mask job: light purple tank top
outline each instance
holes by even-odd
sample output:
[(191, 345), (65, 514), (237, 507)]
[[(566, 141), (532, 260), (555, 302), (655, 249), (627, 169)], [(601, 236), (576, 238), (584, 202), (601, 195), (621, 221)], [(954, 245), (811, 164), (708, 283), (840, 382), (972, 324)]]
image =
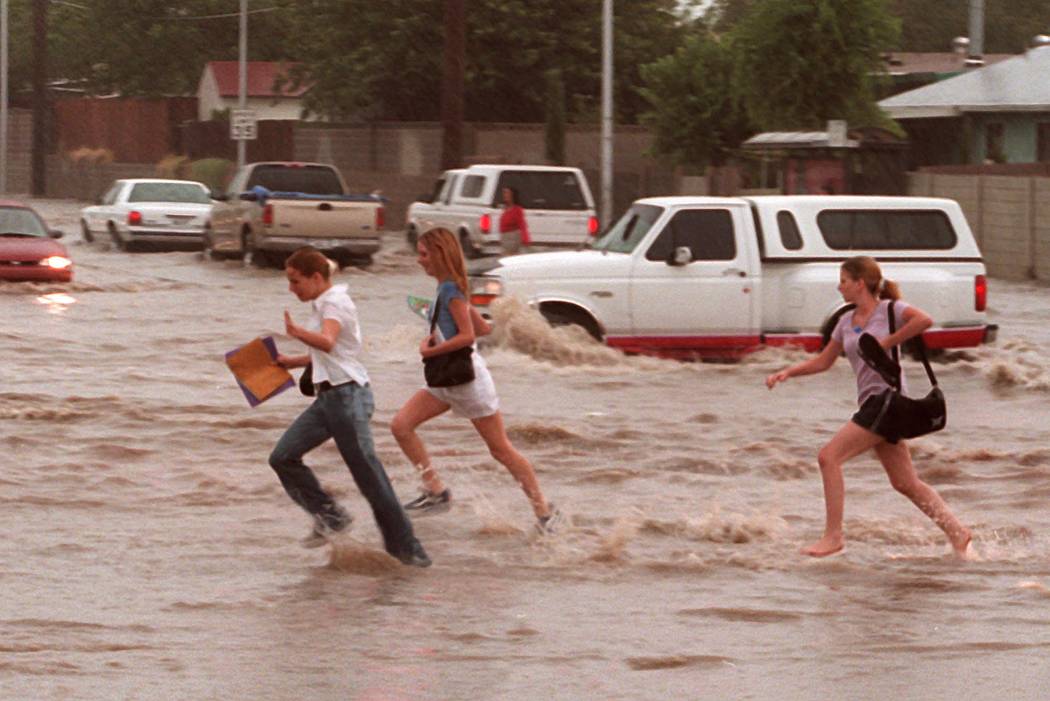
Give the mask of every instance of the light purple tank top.
[[(858, 399), (858, 405), (863, 404), (866, 399), (879, 393), (890, 387), (879, 374), (865, 363), (859, 354), (858, 341), (863, 332), (867, 332), (880, 341), (890, 334), (888, 314), (889, 300), (880, 300), (871, 316), (863, 327), (856, 326), (853, 319), (855, 311), (848, 311), (842, 315), (832, 333), (831, 338), (841, 343), (856, 376)], [(910, 305), (898, 299), (894, 305), (896, 328), (900, 328), (904, 324), (903, 313)], [(902, 372), (902, 391), (906, 393), (906, 385)]]

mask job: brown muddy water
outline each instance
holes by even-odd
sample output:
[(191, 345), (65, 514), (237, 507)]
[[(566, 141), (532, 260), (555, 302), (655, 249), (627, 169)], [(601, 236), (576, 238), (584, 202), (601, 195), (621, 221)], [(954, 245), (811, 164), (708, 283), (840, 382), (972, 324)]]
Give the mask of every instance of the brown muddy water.
[[(484, 352), (496, 380), (512, 439), (536, 464), (542, 487), (568, 518), (556, 536), (537, 540), (526, 500), (462, 419), (438, 418), (422, 431), (457, 499), (451, 512), (414, 521), (435, 565), (427, 570), (402, 568), (378, 552), (379, 535), (334, 448), (325, 446), (310, 456), (319, 475), (358, 516), (353, 536), (334, 551), (300, 549), (309, 522), (285, 496), (265, 460), (274, 442), (308, 400), (291, 391), (250, 410), (223, 363), (224, 352), (258, 335), (273, 334), (286, 352), (297, 346), (281, 335), (283, 309), (302, 319), (306, 309), (289, 294), (281, 272), (201, 260), (192, 252), (127, 254), (79, 240), (75, 202), (40, 202), (49, 221), (63, 229), (78, 269), (72, 286), (0, 283), (0, 452), (0, 698), (7, 699), (782, 699), (1044, 699), (1050, 697), (1050, 287), (991, 281), (991, 318), (1001, 326), (999, 343), (936, 364), (949, 401), (949, 428), (912, 444), (918, 469), (975, 532), (973, 561), (954, 561), (940, 532), (890, 486), (874, 458), (862, 457), (847, 466), (847, 550), (825, 561), (805, 559), (796, 550), (819, 535), (824, 512), (815, 452), (853, 411), (854, 388), (848, 365), (767, 391), (763, 377), (800, 356), (768, 351), (733, 366), (631, 358), (549, 329), (520, 305), (501, 308), (499, 336)], [(341, 272), (360, 310), (377, 407), (374, 428), (380, 455), (402, 497), (415, 495), (416, 478), (388, 432), (392, 414), (422, 382), (416, 347), (425, 325), (406, 308), (405, 294), (430, 294), (433, 287), (394, 235), (372, 269)], [(912, 387), (925, 387), (920, 365), (912, 363)]]

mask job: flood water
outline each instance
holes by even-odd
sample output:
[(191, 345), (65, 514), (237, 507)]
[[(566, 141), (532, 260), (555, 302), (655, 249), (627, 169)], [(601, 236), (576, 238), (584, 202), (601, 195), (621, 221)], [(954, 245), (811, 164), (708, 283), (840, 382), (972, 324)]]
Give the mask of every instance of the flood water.
[[(280, 434), (308, 401), (292, 390), (250, 409), (223, 362), (223, 353), (259, 335), (274, 335), (285, 353), (300, 347), (282, 335), (285, 308), (302, 321), (308, 309), (289, 293), (281, 271), (203, 260), (195, 252), (125, 253), (79, 240), (76, 202), (39, 202), (51, 224), (63, 229), (77, 268), (72, 286), (0, 283), (0, 533), (0, 699), (626, 699), (1046, 699), (1050, 692), (1050, 287), (991, 280), (990, 317), (1001, 326), (997, 344), (935, 364), (950, 405), (946, 431), (911, 442), (918, 471), (974, 531), (974, 560), (956, 561), (939, 530), (891, 487), (873, 456), (847, 465), (846, 551), (826, 560), (809, 560), (796, 552), (821, 534), (824, 507), (815, 453), (854, 410), (854, 384), (847, 362), (767, 391), (763, 377), (802, 356), (786, 351), (762, 352), (739, 364), (684, 363), (626, 356), (549, 328), (520, 304), (500, 307), (497, 339), (485, 350), (513, 442), (535, 463), (542, 488), (567, 516), (556, 536), (537, 539), (525, 497), (464, 420), (440, 417), (421, 430), (455, 499), (451, 512), (414, 519), (417, 532), (435, 563), (430, 569), (404, 568), (382, 555), (378, 532), (335, 449), (326, 444), (306, 459), (357, 517), (352, 537), (336, 549), (302, 550), (309, 520), (288, 499), (265, 460)], [(406, 294), (431, 295), (433, 286), (393, 234), (372, 269), (340, 272), (359, 308), (377, 408), (373, 423), (378, 451), (401, 497), (414, 497), (418, 482), (388, 431), (393, 413), (422, 384), (417, 345), (427, 327), (405, 305)], [(920, 364), (909, 363), (912, 389), (926, 387)]]

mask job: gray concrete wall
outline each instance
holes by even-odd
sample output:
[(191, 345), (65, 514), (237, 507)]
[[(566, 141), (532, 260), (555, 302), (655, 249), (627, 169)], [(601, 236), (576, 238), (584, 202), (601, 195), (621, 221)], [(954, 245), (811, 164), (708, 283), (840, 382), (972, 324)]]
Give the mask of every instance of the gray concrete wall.
[(950, 198), (959, 202), (979, 243), (990, 275), (1013, 280), (1033, 279), (1050, 280), (1050, 178), (1022, 176), (976, 175), (950, 175), (927, 173), (911, 173), (909, 177), (909, 194)]

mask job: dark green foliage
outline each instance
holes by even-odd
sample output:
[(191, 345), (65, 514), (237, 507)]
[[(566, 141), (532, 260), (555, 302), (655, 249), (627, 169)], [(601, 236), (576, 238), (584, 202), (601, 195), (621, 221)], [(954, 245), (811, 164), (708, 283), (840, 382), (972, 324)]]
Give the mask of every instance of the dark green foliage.
[(556, 165), (565, 165), (565, 139), (566, 135), (565, 106), (564, 86), (559, 69), (552, 69), (546, 72), (547, 94), (546, 103), (545, 140), (545, 155), (549, 163)]
[(735, 100), (732, 88), (733, 60), (728, 46), (702, 29), (687, 38), (685, 44), (674, 53), (641, 68), (644, 85), (640, 92), (652, 107), (643, 117), (643, 121), (654, 133), (654, 151), (671, 157), (677, 164), (695, 167), (722, 164), (727, 156), (751, 131), (748, 121)]
[(898, 22), (887, 12), (885, 0), (757, 0), (749, 12), (734, 28), (731, 35), (735, 58), (735, 88), (749, 117), (760, 130), (791, 130), (823, 127), (829, 119), (846, 119), (851, 124), (878, 124), (883, 120), (874, 102), (873, 75), (881, 68), (880, 53), (897, 42)]

